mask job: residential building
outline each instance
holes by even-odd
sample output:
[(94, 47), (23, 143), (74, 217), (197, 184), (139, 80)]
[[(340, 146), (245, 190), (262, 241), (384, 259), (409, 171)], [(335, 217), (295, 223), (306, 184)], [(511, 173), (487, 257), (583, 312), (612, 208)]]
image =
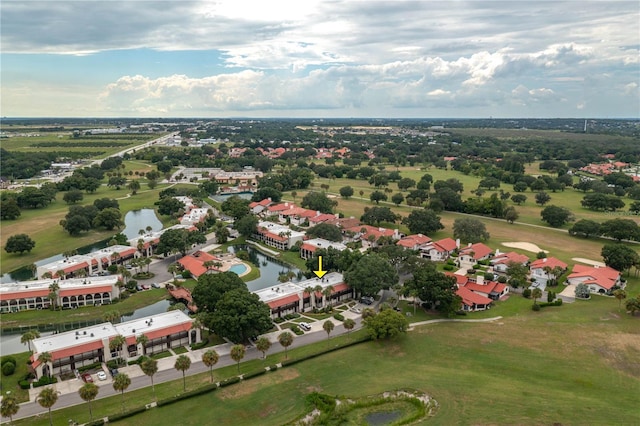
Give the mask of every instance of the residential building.
[(82, 255), (77, 255), (67, 256), (62, 259), (45, 264), (37, 267), (37, 277), (64, 278), (74, 276), (91, 276), (105, 271), (108, 266), (114, 263), (118, 264), (134, 257), (138, 250), (134, 247), (122, 245), (113, 245), (97, 251)]
[(319, 238), (314, 239), (305, 240), (300, 247), (300, 257), (306, 260), (313, 257), (314, 253), (319, 249), (325, 249), (332, 248), (336, 250), (341, 251), (347, 249), (346, 245), (339, 242), (335, 242)]
[(257, 202), (250, 202), (249, 206), (251, 213), (255, 215), (259, 215), (273, 203), (271, 199), (272, 198), (267, 198)]
[[(220, 262), (220, 258), (203, 251), (198, 251), (192, 254), (184, 256), (178, 260), (178, 262), (184, 270), (188, 270), (195, 279), (206, 273), (220, 272), (216, 264)], [(208, 266), (204, 266), (206, 262)]]
[(565, 263), (554, 257), (546, 257), (534, 261), (529, 265), (531, 278), (533, 278), (537, 281), (546, 283), (547, 280), (552, 279), (558, 279), (560, 275), (566, 271), (568, 265)]
[[(36, 339), (31, 342), (34, 352), (31, 357), (31, 368), (38, 378), (49, 374), (55, 375), (67, 372), (72, 372), (84, 366), (99, 362), (106, 362), (117, 357), (121, 357), (127, 360), (135, 359), (144, 353), (150, 354), (199, 342), (201, 338), (199, 331), (192, 328), (192, 319), (179, 310), (175, 310), (114, 325), (107, 322), (67, 332), (60, 333)], [(112, 352), (109, 343), (118, 335), (124, 336), (126, 343)], [(45, 365), (38, 360), (39, 355), (45, 351), (52, 355), (52, 362)], [(144, 334), (148, 339), (148, 343), (143, 347), (136, 342), (137, 337)]]
[(589, 266), (577, 264), (573, 267), (572, 273), (567, 278), (568, 283), (576, 285), (581, 283), (588, 286), (591, 292), (602, 294), (609, 293), (615, 285), (624, 289), (624, 284), (621, 280), (621, 275), (619, 271), (607, 266)]
[(302, 241), (306, 233), (292, 230), (289, 227), (271, 222), (259, 222), (254, 237), (268, 245), (284, 251), (294, 246), (298, 241)]
[(355, 241), (361, 241), (363, 249), (377, 246), (378, 242), (381, 237), (387, 237), (393, 240), (399, 240), (402, 236), (397, 229), (389, 229), (381, 227), (375, 227), (368, 225), (360, 225), (344, 230), (348, 233), (354, 235), (350, 238)]
[(51, 293), (51, 285), (55, 283), (59, 288), (54, 303), (64, 309), (105, 304), (109, 304), (115, 298), (119, 297), (118, 281), (122, 278), (118, 275), (107, 275), (109, 276), (90, 277), (70, 279), (45, 279), (34, 281), (26, 281), (0, 284), (0, 312), (4, 313), (35, 309), (47, 309), (53, 301), (49, 297)]
[(493, 250), (489, 247), (483, 243), (475, 243), (459, 249), (459, 260), (460, 264), (464, 263), (471, 264), (475, 264), (480, 261), (489, 259), (491, 257)]
[(511, 263), (520, 264), (524, 266), (527, 266), (529, 262), (528, 256), (514, 252), (501, 253), (498, 249), (493, 257), (490, 261), (491, 266), (492, 265), (495, 272), (506, 273), (508, 268)]
[(458, 249), (459, 245), (459, 240), (454, 240), (450, 238), (446, 238), (441, 240), (425, 244), (424, 246), (420, 248), (420, 254), (422, 258), (429, 259), (433, 261), (445, 261)]
[(396, 244), (411, 250), (419, 250), (424, 247), (433, 240), (429, 237), (422, 234), (415, 234), (411, 235), (408, 235), (400, 239)]

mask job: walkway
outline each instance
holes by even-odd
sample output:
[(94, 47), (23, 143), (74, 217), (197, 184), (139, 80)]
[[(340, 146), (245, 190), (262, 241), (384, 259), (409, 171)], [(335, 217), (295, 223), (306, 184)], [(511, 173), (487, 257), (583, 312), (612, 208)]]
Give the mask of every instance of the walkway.
[(424, 325), (446, 322), (459, 322), (480, 323), (491, 322), (499, 320), (503, 318), (501, 315), (496, 317), (481, 319), (437, 319), (417, 322), (409, 324), (409, 330), (413, 330), (414, 327)]

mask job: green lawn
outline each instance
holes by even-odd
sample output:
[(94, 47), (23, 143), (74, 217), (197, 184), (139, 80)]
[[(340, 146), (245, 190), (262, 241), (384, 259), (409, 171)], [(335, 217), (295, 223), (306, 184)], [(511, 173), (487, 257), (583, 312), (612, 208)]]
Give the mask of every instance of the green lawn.
[[(14, 221), (3, 221), (0, 243), (3, 247), (9, 236), (21, 233), (27, 233), (37, 244), (31, 252), (22, 255), (16, 254), (8, 254), (3, 249), (0, 255), (0, 267), (3, 274), (33, 263), (38, 260), (58, 254), (66, 250), (76, 249), (111, 237), (119, 231), (91, 231), (76, 237), (71, 236), (58, 224), (68, 212), (68, 205), (62, 201), (63, 193), (58, 193), (56, 200), (47, 207), (42, 209), (23, 209), (21, 217)], [(128, 191), (124, 189), (117, 190), (103, 186), (93, 194), (84, 194), (83, 204), (92, 204), (95, 199), (106, 197), (118, 199), (123, 220), (128, 211), (144, 208), (154, 208), (154, 204), (158, 198), (158, 193), (169, 185), (160, 185), (153, 190), (149, 190), (143, 187), (135, 196), (126, 197)], [(165, 226), (175, 223), (170, 217), (158, 216)]]
[[(334, 352), (222, 389), (169, 406), (150, 410), (117, 423), (123, 425), (146, 424), (175, 424), (194, 425), (207, 424), (213, 415), (217, 425), (282, 425), (306, 413), (303, 396), (314, 391), (345, 397), (360, 397), (400, 388), (414, 388), (430, 395), (439, 403), (439, 410), (429, 422), (442, 425), (461, 424), (583, 424), (587, 418), (590, 425), (633, 424), (637, 419), (637, 395), (640, 390), (640, 364), (636, 361), (640, 347), (640, 317), (633, 318), (619, 311), (616, 299), (595, 298), (591, 301), (533, 312), (523, 308), (517, 314), (493, 323), (443, 323), (418, 327), (406, 336), (394, 341), (368, 342)], [(54, 412), (54, 418), (88, 421), (86, 405)], [(150, 388), (126, 394), (127, 407), (139, 406), (151, 401)], [(120, 410), (120, 397), (96, 401), (94, 411), (102, 415)], [(241, 374), (278, 362), (284, 354), (269, 356), (266, 361), (255, 360), (241, 364)], [(288, 354), (289, 358), (303, 356), (327, 345), (326, 340), (312, 346), (296, 347), (295, 341)], [(181, 392), (181, 380), (170, 384), (155, 385), (160, 398)], [(188, 378), (188, 390), (208, 381), (207, 373)], [(235, 365), (215, 371), (216, 381), (235, 374)], [(19, 424), (46, 424), (46, 419), (17, 422)], [(330, 339), (331, 344), (336, 344), (345, 337)]]
[[(103, 314), (108, 311), (117, 310), (123, 315), (132, 312), (137, 309), (145, 307), (164, 299), (168, 297), (167, 291), (164, 288), (158, 289), (151, 289), (147, 291), (137, 292), (126, 299), (117, 303), (109, 305), (83, 307), (78, 309), (72, 310), (55, 311), (47, 310), (26, 310), (18, 313), (0, 314), (0, 322), (3, 330), (16, 327), (23, 327), (64, 323), (75, 324), (75, 328), (79, 328), (102, 318)], [(70, 324), (67, 328), (72, 329)]]

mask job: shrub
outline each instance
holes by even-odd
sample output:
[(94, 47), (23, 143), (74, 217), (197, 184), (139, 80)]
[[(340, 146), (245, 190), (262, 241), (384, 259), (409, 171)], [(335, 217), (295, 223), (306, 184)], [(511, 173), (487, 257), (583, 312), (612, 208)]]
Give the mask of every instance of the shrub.
[(522, 291), (524, 292), (522, 293), (523, 297), (528, 298), (532, 297), (531, 296), (532, 291), (528, 288)]
[(552, 302), (553, 302), (556, 296), (554, 292), (552, 291), (548, 291), (547, 296), (547, 302), (551, 303)]
[(223, 387), (228, 386), (232, 384), (238, 383), (240, 380), (241, 379), (237, 376), (236, 376), (229, 378), (221, 382), (220, 383), (220, 387)]
[(455, 262), (451, 259), (448, 259), (446, 262), (447, 265), (455, 266)]
[(100, 426), (104, 425), (104, 421), (103, 419), (99, 419), (85, 424), (85, 426)]
[(274, 319), (273, 322), (277, 324), (283, 323), (285, 321), (284, 318), (278, 317)]
[(183, 278), (188, 279), (192, 277), (192, 273), (190, 271), (186, 270), (185, 269), (182, 273)]
[(142, 405), (142, 407), (135, 408), (124, 412), (112, 415), (108, 417), (108, 421), (109, 423), (113, 422), (130, 417), (143, 412), (146, 411), (146, 407)]
[(344, 321), (344, 316), (342, 314), (338, 313), (337, 313), (333, 315), (334, 318), (340, 321)]
[(450, 265), (448, 264), (443, 266), (443, 269), (447, 271), (452, 271), (456, 268), (452, 265)]
[(473, 274), (475, 273), (475, 269), (471, 268), (473, 269), (468, 269), (467, 272), (469, 274)]
[(2, 357), (0, 361), (0, 367), (4, 366), (6, 363), (10, 363), (14, 364), (14, 367), (17, 363), (17, 362), (15, 358), (11, 356), (4, 356), (6, 357)]
[(97, 362), (92, 364), (84, 366), (78, 368), (78, 372), (84, 372), (92, 369), (97, 368), (101, 366), (101, 362)]
[(25, 390), (30, 389), (30, 381), (28, 380), (20, 380), (18, 383), (20, 387), (20, 388)]
[(506, 276), (499, 276), (498, 278), (498, 282), (501, 283), (507, 283), (507, 279)]
[(541, 307), (539, 306), (541, 305), (535, 304), (532, 305), (532, 310), (535, 311), (540, 311)]
[(477, 263), (473, 265), (473, 269), (475, 269), (476, 270), (481, 268), (481, 267), (480, 263)]
[(51, 384), (57, 383), (57, 378), (53, 377), (42, 376), (38, 381), (34, 382), (33, 383), (33, 387), (39, 387)]
[(2, 373), (5, 376), (9, 376), (14, 374), (15, 372), (16, 367), (15, 363), (7, 362), (1, 367)]
[(456, 315), (462, 316), (466, 316), (467, 314), (467, 312), (460, 310), (458, 311), (456, 311)]

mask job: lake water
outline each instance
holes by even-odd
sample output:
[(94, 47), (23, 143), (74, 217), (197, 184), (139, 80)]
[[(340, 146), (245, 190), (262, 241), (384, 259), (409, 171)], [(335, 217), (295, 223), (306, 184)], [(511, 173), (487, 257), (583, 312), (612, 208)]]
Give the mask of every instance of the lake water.
[[(256, 291), (271, 286), (278, 283), (279, 274), (291, 271), (297, 275), (300, 270), (277, 259), (266, 255), (250, 246), (229, 247), (229, 252), (234, 252), (237, 250), (246, 250), (249, 254), (249, 259), (252, 267), (259, 267), (261, 276), (255, 280), (247, 282), (247, 286), (250, 291)], [(144, 307), (122, 316), (122, 321), (127, 321), (161, 313), (166, 312), (170, 304), (170, 300), (162, 300), (151, 305)], [(9, 334), (3, 333), (0, 336), (0, 345), (2, 354), (9, 354), (23, 352), (27, 350), (25, 345), (20, 343), (21, 334)], [(117, 310), (117, 304), (113, 306)], [(137, 235), (137, 229), (135, 235)]]
[[(154, 209), (141, 209), (139, 210), (129, 211), (124, 217), (125, 227), (122, 232), (129, 239), (133, 238), (139, 235), (139, 230), (151, 225), (153, 232), (162, 229), (162, 224), (156, 215)], [(6, 283), (25, 280), (29, 280), (33, 278), (31, 270), (26, 266), (15, 271), (5, 274), (0, 277), (0, 283)], [(79, 254), (85, 254), (99, 250), (106, 247), (109, 239), (76, 249)], [(56, 255), (36, 261), (36, 266), (44, 265), (64, 258), (61, 253)]]
[(146, 230), (146, 226), (151, 226), (153, 231), (158, 231), (163, 228), (162, 224), (156, 215), (155, 211), (152, 209), (142, 209), (138, 210), (129, 211), (126, 215), (124, 220), (125, 224), (125, 229), (121, 232), (126, 235), (129, 240), (140, 235), (139, 232), (141, 229)]
[(381, 426), (390, 424), (395, 421), (398, 420), (402, 413), (401, 411), (385, 411), (381, 412), (376, 412), (366, 415), (365, 418), (366, 424), (373, 426)]

